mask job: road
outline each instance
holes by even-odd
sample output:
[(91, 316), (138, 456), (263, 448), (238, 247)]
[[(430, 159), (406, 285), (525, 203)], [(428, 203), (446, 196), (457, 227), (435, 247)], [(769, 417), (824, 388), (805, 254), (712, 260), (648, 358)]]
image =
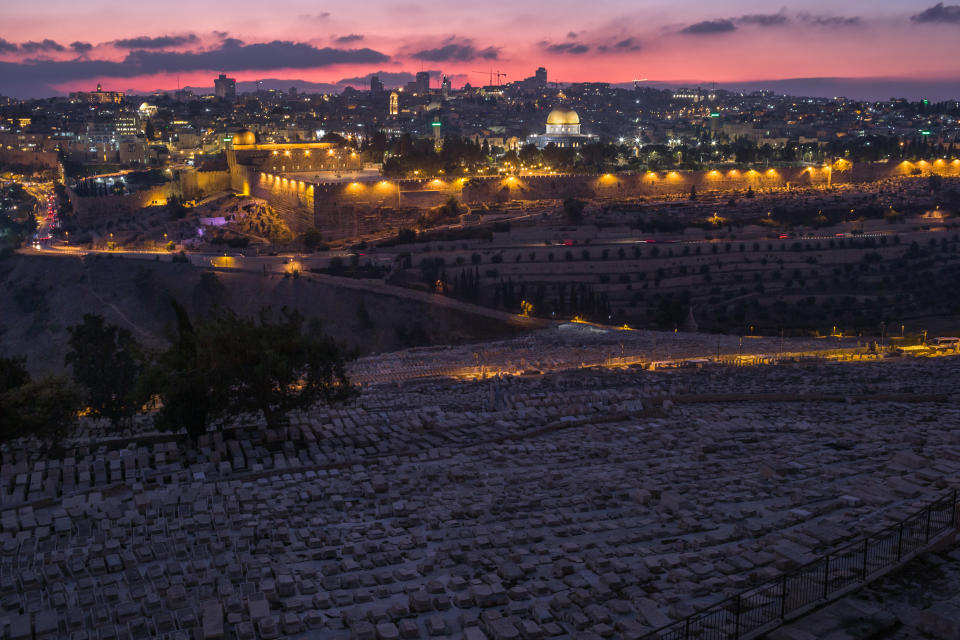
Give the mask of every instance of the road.
[(49, 243), (51, 239), (52, 231), (60, 227), (60, 221), (58, 216), (59, 206), (53, 182), (36, 183), (32, 182), (22, 182), (23, 189), (37, 201), (35, 213), (37, 221), (37, 226), (33, 240), (35, 245), (39, 246)]

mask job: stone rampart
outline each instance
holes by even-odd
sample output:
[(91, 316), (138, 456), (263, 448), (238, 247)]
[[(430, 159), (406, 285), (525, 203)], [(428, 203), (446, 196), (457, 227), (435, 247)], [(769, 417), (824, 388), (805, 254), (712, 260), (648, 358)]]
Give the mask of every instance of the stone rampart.
[(613, 200), (683, 196), (695, 189), (698, 194), (743, 192), (748, 190), (852, 184), (899, 176), (960, 176), (960, 160), (912, 163), (868, 163), (855, 165), (841, 160), (829, 166), (776, 168), (748, 170), (672, 171), (594, 175), (552, 175), (479, 177), (447, 179), (391, 180), (316, 184), (238, 166), (231, 167), (231, 183), (234, 190), (263, 198), (278, 210), (294, 230), (301, 230), (312, 224), (333, 237), (356, 234), (362, 229), (384, 220), (406, 225), (412, 225), (422, 210), (437, 206), (454, 197), (470, 206), (491, 206), (510, 201), (562, 200), (569, 197), (596, 200)]

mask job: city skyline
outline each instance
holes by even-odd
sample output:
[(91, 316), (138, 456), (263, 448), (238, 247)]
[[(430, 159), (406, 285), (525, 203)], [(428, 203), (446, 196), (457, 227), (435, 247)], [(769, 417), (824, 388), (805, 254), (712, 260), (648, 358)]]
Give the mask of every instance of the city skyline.
[(490, 70), (505, 72), (504, 82), (523, 79), (541, 64), (550, 70), (550, 81), (628, 83), (638, 79), (675, 85), (717, 83), (721, 86), (754, 88), (757, 82), (796, 92), (784, 79), (821, 79), (803, 84), (810, 94), (879, 97), (889, 91), (907, 97), (957, 97), (954, 87), (960, 66), (949, 50), (960, 28), (960, 5), (929, 2), (849, 2), (840, 7), (818, 0), (796, 7), (775, 7), (752, 0), (730, 0), (713, 4), (611, 1), (595, 13), (571, 1), (509, 3), (498, 0), (483, 6), (432, 7), (384, 1), (367, 2), (350, 12), (294, 0), (267, 7), (252, 2), (218, 3), (197, 9), (180, 0), (173, 0), (164, 15), (153, 15), (147, 6), (131, 5), (117, 8), (99, 0), (78, 7), (55, 0), (42, 7), (10, 7), (0, 34), (0, 92), (17, 97), (60, 95), (102, 82), (105, 88), (146, 92), (180, 86), (210, 87), (216, 74), (224, 71), (242, 83), (261, 78), (287, 79), (337, 88), (364, 85), (370, 74), (397, 75), (396, 85), (420, 69), (450, 76), (455, 86), (488, 84)]

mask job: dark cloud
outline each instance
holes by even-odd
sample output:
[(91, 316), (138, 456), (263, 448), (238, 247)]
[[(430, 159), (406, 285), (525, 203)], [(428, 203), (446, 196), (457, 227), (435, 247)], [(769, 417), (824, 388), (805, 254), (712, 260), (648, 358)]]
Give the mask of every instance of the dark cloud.
[(44, 97), (63, 93), (54, 89), (55, 85), (80, 79), (103, 77), (130, 76), (135, 75), (121, 63), (106, 61), (75, 60), (67, 61), (54, 61), (47, 60), (30, 62), (0, 62), (0, 86), (4, 86), (4, 93), (10, 95), (37, 97)]
[(186, 35), (153, 37), (145, 36), (117, 40), (110, 43), (117, 47), (129, 49), (161, 49), (197, 43), (200, 40), (196, 34), (184, 34)]
[(155, 52), (139, 50), (130, 52), (122, 63), (137, 70), (134, 75), (176, 71), (219, 70), (258, 70), (284, 68), (310, 68), (344, 64), (385, 62), (389, 59), (385, 54), (368, 48), (350, 50), (329, 48), (317, 48), (308, 44), (285, 41), (275, 41), (267, 43), (245, 44), (224, 43), (219, 48), (198, 52)]
[(832, 27), (838, 27), (857, 26), (861, 24), (861, 19), (857, 17), (826, 16), (806, 13), (801, 13), (797, 16), (802, 21), (815, 26)]
[(578, 34), (576, 32), (572, 31), (570, 31), (569, 33), (568, 31), (567, 38), (570, 39), (574, 39), (576, 38)]
[(540, 44), (544, 47), (546, 51), (550, 53), (579, 55), (587, 53), (590, 48), (588, 45), (577, 43), (563, 43), (551, 44), (548, 42), (541, 42)]
[(287, 68), (307, 69), (342, 64), (380, 63), (388, 61), (389, 57), (380, 52), (368, 48), (352, 49), (317, 48), (307, 44), (284, 41), (275, 41), (261, 44), (224, 44), (214, 49), (198, 52), (179, 52), (136, 50), (129, 53), (121, 62), (79, 59), (66, 61), (38, 60), (15, 62), (0, 62), (0, 84), (6, 94), (26, 96), (47, 96), (62, 93), (52, 88), (59, 84), (80, 80), (102, 78), (128, 78), (165, 72), (265, 70)]
[(358, 34), (350, 34), (348, 35), (342, 36), (335, 39), (336, 44), (347, 44), (363, 40), (365, 36)]
[(947, 23), (956, 24), (960, 23), (960, 5), (945, 5), (941, 2), (911, 17), (911, 20), (918, 23)]
[(606, 44), (596, 45), (596, 50), (602, 52), (612, 52), (619, 53), (635, 51), (640, 51), (642, 48), (641, 43), (633, 37), (629, 37), (615, 42), (612, 44)]
[[(680, 33), (696, 35), (706, 35), (728, 33), (738, 30), (738, 26), (751, 26), (764, 28), (790, 25), (792, 21), (785, 11), (772, 14), (747, 14), (733, 18), (708, 20), (692, 24), (682, 29)], [(795, 16), (799, 21), (808, 25), (820, 27), (843, 27), (860, 25), (861, 21), (860, 17), (849, 17), (827, 16), (801, 12)]]
[(699, 22), (688, 26), (681, 30), (681, 33), (693, 35), (708, 35), (734, 32), (737, 28), (731, 19), (717, 19)]
[(331, 14), (328, 12), (321, 12), (314, 14), (303, 14), (299, 16), (300, 20), (305, 21), (309, 21), (320, 22), (325, 21), (330, 18)]
[(0, 37), (0, 53), (16, 52), (18, 49), (17, 45), (6, 40)]
[(741, 24), (755, 25), (763, 27), (780, 26), (789, 23), (789, 18), (783, 13), (775, 14), (750, 14), (742, 16), (735, 20)]
[(420, 60), (432, 62), (455, 61), (468, 61), (479, 59), (496, 60), (499, 56), (499, 48), (489, 47), (477, 50), (472, 43), (461, 43), (449, 43), (437, 48), (423, 50), (413, 53), (411, 57)]
[(79, 41), (75, 41), (69, 45), (72, 50), (78, 54), (83, 55), (89, 52), (93, 47), (93, 45), (89, 43)]
[(66, 50), (64, 46), (51, 39), (45, 39), (40, 42), (32, 41), (21, 43), (18, 48), (23, 52), (32, 53), (43, 51), (49, 51), (62, 52)]

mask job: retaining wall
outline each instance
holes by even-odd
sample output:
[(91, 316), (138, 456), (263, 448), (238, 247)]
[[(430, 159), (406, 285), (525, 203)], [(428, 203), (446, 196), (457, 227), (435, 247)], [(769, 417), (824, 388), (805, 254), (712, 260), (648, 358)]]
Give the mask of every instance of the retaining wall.
[(836, 185), (869, 182), (896, 176), (960, 176), (960, 160), (933, 163), (875, 163), (851, 165), (842, 161), (830, 167), (684, 172), (679, 171), (596, 175), (555, 175), (508, 177), (486, 177), (313, 184), (238, 166), (231, 168), (232, 189), (265, 199), (287, 219), (293, 229), (302, 230), (311, 224), (334, 237), (354, 234), (379, 221), (388, 220), (407, 225), (412, 224), (422, 210), (442, 204), (452, 196), (471, 206), (492, 205), (512, 201), (561, 200), (570, 197), (598, 200), (688, 195), (694, 187), (699, 194), (780, 188)]

